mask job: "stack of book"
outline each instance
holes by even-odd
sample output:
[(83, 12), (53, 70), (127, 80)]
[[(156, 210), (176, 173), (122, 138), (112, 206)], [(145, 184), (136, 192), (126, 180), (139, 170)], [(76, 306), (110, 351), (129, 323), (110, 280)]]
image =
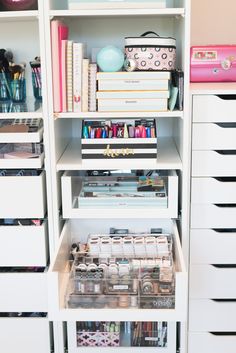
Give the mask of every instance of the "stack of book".
[(68, 27), (61, 21), (57, 20), (52, 20), (51, 25), (52, 61), (53, 92), (54, 112), (58, 113), (63, 112), (81, 112), (96, 111), (96, 79), (97, 65), (89, 62), (91, 61), (86, 58), (86, 45), (83, 43), (79, 43), (68, 39), (69, 31)]
[(133, 72), (97, 72), (98, 88), (97, 96), (98, 104), (98, 111), (103, 112), (134, 112), (163, 111), (167, 111), (168, 106), (169, 90), (170, 72), (164, 71), (137, 71)]

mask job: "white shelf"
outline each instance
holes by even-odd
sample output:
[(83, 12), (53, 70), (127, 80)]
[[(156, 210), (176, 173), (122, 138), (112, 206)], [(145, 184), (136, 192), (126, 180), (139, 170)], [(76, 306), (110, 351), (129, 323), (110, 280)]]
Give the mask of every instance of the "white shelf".
[(53, 10), (48, 14), (52, 17), (85, 17), (116, 16), (165, 16), (169, 17), (176, 16), (184, 16), (185, 12), (185, 8), (168, 8), (160, 9), (149, 7), (151, 8), (139, 9), (135, 8), (131, 9), (105, 9), (75, 10)]
[(183, 119), (183, 111), (175, 110), (177, 111), (157, 112), (113, 112), (109, 113), (105, 112), (81, 112), (77, 113), (73, 112), (59, 113), (54, 113), (54, 117), (55, 119), (62, 118), (74, 118), (78, 119), (101, 118), (105, 118), (109, 119), (114, 118), (145, 118), (166, 117), (166, 118), (170, 117), (179, 118)]
[(13, 22), (20, 21), (29, 21), (38, 19), (38, 11), (36, 10), (31, 11), (27, 10), (29, 11), (0, 11), (0, 21), (2, 22), (6, 22), (15, 21)]
[(110, 160), (99, 160), (95, 163), (88, 160), (82, 160), (80, 151), (79, 140), (77, 139), (73, 139), (66, 149), (64, 153), (60, 159), (57, 164), (57, 171), (64, 170), (100, 170), (107, 169), (111, 170), (118, 169), (148, 169), (171, 170), (169, 169), (182, 170), (182, 163), (174, 142), (172, 138), (158, 138), (157, 147), (157, 159), (152, 161), (139, 160), (137, 161), (129, 159), (127, 160), (117, 161), (116, 159)]

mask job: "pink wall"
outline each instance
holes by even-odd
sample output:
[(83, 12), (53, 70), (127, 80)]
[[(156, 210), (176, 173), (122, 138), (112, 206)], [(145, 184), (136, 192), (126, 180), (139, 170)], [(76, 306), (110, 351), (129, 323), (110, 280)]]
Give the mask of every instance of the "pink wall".
[(236, 44), (236, 0), (191, 0), (192, 5), (191, 32), (191, 45), (210, 44)]

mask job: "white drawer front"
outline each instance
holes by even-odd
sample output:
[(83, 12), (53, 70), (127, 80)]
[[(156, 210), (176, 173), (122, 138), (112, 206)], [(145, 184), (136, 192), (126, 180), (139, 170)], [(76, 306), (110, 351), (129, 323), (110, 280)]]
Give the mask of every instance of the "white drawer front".
[(1, 351), (5, 353), (23, 352), (26, 353), (50, 353), (50, 342), (49, 323), (47, 318), (0, 318), (0, 333)]
[(47, 264), (48, 255), (47, 242), (47, 226), (45, 222), (40, 226), (0, 226), (0, 266), (12, 267), (17, 266), (21, 267), (30, 266), (34, 266), (45, 267)]
[(226, 179), (222, 178), (220, 179), (212, 178), (192, 178), (192, 182), (191, 203), (225, 203), (227, 204), (236, 202), (236, 177), (234, 181), (227, 181), (230, 179)]
[(47, 312), (48, 307), (47, 302), (47, 275), (44, 273), (18, 273), (0, 273), (0, 286), (1, 290), (0, 299), (0, 312)]
[(236, 268), (224, 268), (216, 267), (212, 265), (190, 265), (190, 298), (209, 298), (222, 299), (220, 298), (229, 299), (236, 299), (236, 280), (235, 282), (236, 274)]
[(196, 122), (236, 122), (236, 99), (229, 100), (223, 99), (221, 97), (214, 95), (194, 95), (193, 100), (193, 121)]
[(234, 336), (223, 335), (219, 335), (208, 332), (204, 333), (196, 332), (197, 333), (190, 332), (189, 336), (188, 349), (188, 353), (220, 353), (224, 352), (229, 353), (235, 353), (236, 341), (236, 332)]
[(191, 229), (190, 234), (190, 247), (191, 251), (190, 258), (191, 264), (236, 264), (236, 251), (235, 253), (236, 245), (236, 231), (231, 230), (227, 231), (218, 231), (211, 229)]
[(223, 207), (217, 206), (213, 204), (192, 204), (191, 209), (191, 228), (202, 228), (200, 229), (209, 228), (236, 228), (236, 207)]
[(5, 201), (0, 203), (0, 218), (43, 218), (45, 214), (46, 207), (45, 186), (45, 172), (43, 172), (38, 176), (0, 176), (0, 190), (1, 198)]
[(229, 149), (236, 150), (236, 121), (235, 124), (230, 123), (220, 124), (208, 124), (198, 123), (200, 124), (194, 123), (193, 125), (192, 148), (194, 150), (206, 150)]
[(216, 151), (192, 151), (192, 176), (194, 177), (217, 176), (221, 177), (234, 176), (236, 175), (236, 154), (222, 154)]
[(202, 332), (207, 331), (213, 332), (212, 331), (232, 332), (236, 331), (236, 322), (235, 318), (236, 312), (236, 302), (224, 301), (216, 301), (209, 299), (191, 299), (189, 302), (189, 331), (198, 331)]

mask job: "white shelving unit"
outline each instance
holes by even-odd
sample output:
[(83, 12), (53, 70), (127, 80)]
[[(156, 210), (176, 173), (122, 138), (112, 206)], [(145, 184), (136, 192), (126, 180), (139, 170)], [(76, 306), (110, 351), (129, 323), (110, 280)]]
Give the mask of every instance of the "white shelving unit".
[[(41, 175), (39, 188), (30, 184), (24, 191), (17, 180), (18, 202), (14, 204), (14, 195), (10, 198), (14, 208), (8, 203), (9, 214), (0, 214), (0, 218), (9, 218), (21, 216), (26, 208), (18, 206), (29, 198), (34, 206), (41, 197), (40, 205), (46, 210), (44, 214), (47, 218), (39, 232), (37, 242), (33, 242), (35, 234), (28, 241), (29, 229), (24, 234), (18, 233), (25, 248), (35, 245), (39, 250), (37, 261), (33, 262), (32, 258), (26, 251), (13, 262), (2, 261), (1, 266), (22, 266), (28, 261), (31, 266), (41, 265), (46, 269), (41, 273), (0, 273), (0, 283), (7, 288), (4, 294), (5, 311), (42, 311), (48, 313), (48, 318), (12, 318), (0, 317), (0, 331), (9, 338), (10, 323), (13, 322), (13, 329), (22, 336), (22, 351), (32, 353), (33, 338), (26, 347), (28, 332), (33, 332), (42, 344), (34, 352), (49, 353), (52, 348), (55, 353), (64, 353), (65, 346), (69, 353), (77, 351), (72, 336), (76, 333), (69, 327), (74, 327), (76, 320), (142, 320), (153, 321), (160, 320), (170, 322), (169, 341), (168, 350), (154, 350), (161, 353), (176, 353), (176, 322), (180, 322), (181, 353), (186, 353), (187, 282), (186, 265), (188, 258), (190, 149), (190, 129), (188, 96), (189, 92), (189, 64), (190, 6), (188, 0), (170, 0), (166, 9), (95, 10), (85, 11), (69, 11), (66, 0), (38, 0), (38, 11), (0, 12), (0, 31), (7, 34), (1, 40), (2, 47), (11, 48), (14, 52), (16, 62), (24, 61), (28, 62), (40, 54), (42, 64), (43, 104), (35, 104), (32, 88), (29, 65), (26, 77), (28, 99), (24, 112), (14, 111), (6, 107), (0, 113), (0, 119), (31, 118), (43, 119), (44, 130), (43, 139), (45, 150), (45, 157), (37, 167), (45, 168), (46, 184), (41, 188)], [(148, 30), (152, 30), (163, 36), (171, 36), (177, 38), (177, 66), (185, 72), (185, 102), (184, 111), (141, 113), (53, 113), (50, 26), (52, 18), (63, 19), (69, 26), (71, 39), (87, 43), (89, 55), (92, 48), (113, 44), (123, 48), (123, 38), (128, 35), (137, 36)], [(72, 237), (83, 226), (86, 233), (91, 223), (96, 231), (98, 220), (100, 225), (105, 225), (135, 223), (142, 227), (149, 224), (162, 225), (173, 231), (176, 251), (176, 307), (172, 310), (96, 310), (68, 309), (65, 305), (65, 286), (68, 280), (67, 263)], [(112, 218), (112, 214), (106, 219), (90, 219), (88, 212), (82, 213), (78, 219), (62, 220), (61, 212), (64, 197), (61, 193), (61, 177), (64, 171), (81, 171), (97, 169), (122, 169), (168, 170), (178, 175), (178, 212), (172, 221), (171, 215), (160, 213), (159, 217), (153, 210), (150, 216), (139, 219), (130, 212), (128, 217), (121, 213), (119, 217)], [(157, 122), (158, 136), (157, 159), (152, 162), (122, 161), (103, 161), (96, 164), (81, 160), (80, 151), (81, 122), (82, 118), (103, 119), (119, 118), (155, 118)], [(16, 349), (21, 350), (20, 345), (17, 341), (8, 345), (6, 338), (2, 341), (0, 332), (0, 339), (4, 346), (4, 353), (13, 353)], [(15, 242), (15, 235), (11, 231), (7, 240), (0, 225), (0, 244), (9, 247), (9, 241)], [(14, 300), (12, 290), (16, 282), (24, 299), (18, 299), (15, 304), (11, 305)], [(4, 185), (4, 198), (8, 198), (11, 187), (11, 183)], [(68, 323), (69, 338), (67, 347), (63, 321)], [(35, 200), (31, 187), (37, 188), (37, 200)], [(126, 352), (127, 348), (117, 348), (116, 352)], [(155, 349), (143, 348), (142, 352), (151, 352)], [(46, 265), (49, 256), (51, 265), (48, 271)], [(139, 348), (133, 347), (129, 351), (140, 352)], [(88, 347), (78, 351), (92, 352)], [(27, 300), (32, 294), (33, 300)]]
[[(153, 320), (157, 318), (164, 321), (181, 322), (181, 351), (185, 353), (187, 337), (185, 325), (186, 321), (187, 304), (185, 298), (187, 291), (187, 284), (185, 264), (188, 252), (188, 223), (190, 148), (190, 131), (188, 99), (189, 89), (188, 85), (189, 77), (189, 56), (190, 14), (189, 1), (171, 1), (166, 9), (156, 9), (106, 10), (74, 11), (68, 10), (66, 1), (45, 1), (45, 24), (47, 65), (48, 91), (48, 96), (52, 97), (51, 67), (50, 24), (51, 19), (62, 19), (69, 27), (69, 38), (79, 42), (86, 42), (89, 56), (93, 47), (102, 47), (108, 44), (113, 44), (123, 48), (123, 38), (128, 35), (136, 36), (148, 30), (152, 30), (162, 35), (176, 37), (178, 51), (177, 66), (185, 71), (185, 107), (184, 111), (141, 113), (53, 113), (52, 100), (48, 101), (49, 124), (51, 147), (51, 156), (52, 198), (54, 213), (54, 228), (55, 244), (60, 235), (59, 243), (49, 270), (49, 315), (50, 319), (68, 323), (69, 344), (68, 349), (69, 353), (82, 350), (75, 347), (75, 331), (70, 332), (70, 326), (75, 327), (75, 320), (131, 320)], [(149, 170), (171, 170), (177, 172), (179, 179), (179, 214), (182, 222), (178, 222), (182, 244), (178, 249), (181, 260), (180, 272), (177, 277), (177, 295), (176, 310), (115, 310), (108, 309), (98, 310), (68, 309), (65, 305), (66, 286), (68, 281), (68, 271), (67, 264), (70, 246), (73, 236), (78, 237), (78, 232), (84, 229), (84, 233), (88, 234), (89, 226), (95, 223), (94, 232), (100, 223), (108, 225), (120, 224), (124, 226), (130, 223), (135, 212), (129, 211), (124, 220), (124, 212), (112, 219), (112, 213), (106, 218), (93, 220), (88, 211), (79, 213), (73, 213), (73, 219), (68, 220), (63, 228), (58, 212), (65, 201), (69, 191), (61, 194), (61, 177), (63, 172), (83, 171), (97, 169), (141, 169)], [(119, 118), (156, 118), (158, 133), (157, 159), (151, 162), (145, 161), (100, 161), (93, 163), (81, 159), (80, 148), (81, 122), (82, 118), (100, 119)], [(158, 219), (158, 213), (152, 212), (152, 217), (144, 217), (140, 224), (161, 224), (165, 221)], [(174, 335), (170, 340), (171, 347), (170, 352), (175, 353), (176, 348)], [(82, 351), (93, 352), (92, 348), (86, 347)], [(125, 352), (125, 348), (119, 347), (116, 352)], [(128, 348), (135, 352), (137, 348)], [(150, 351), (148, 347), (141, 351)], [(163, 213), (159, 213), (164, 217), (168, 216)], [(141, 221), (135, 216), (136, 222)]]

